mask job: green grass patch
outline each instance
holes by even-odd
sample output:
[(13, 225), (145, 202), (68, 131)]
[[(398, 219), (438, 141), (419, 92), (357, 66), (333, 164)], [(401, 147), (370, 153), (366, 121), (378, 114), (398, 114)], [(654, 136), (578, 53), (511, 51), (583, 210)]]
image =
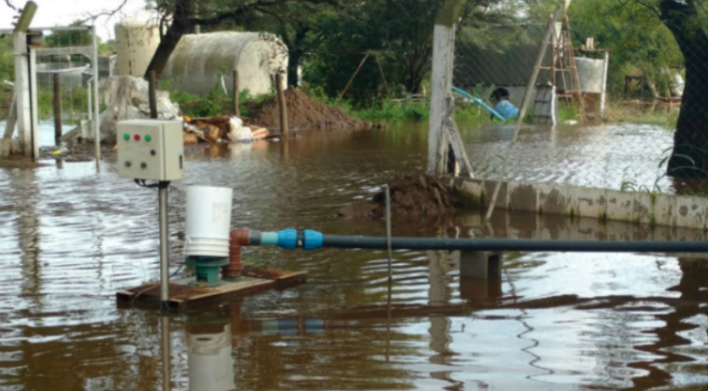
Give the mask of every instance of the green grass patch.
[[(169, 92), (170, 98), (173, 102), (178, 104), (183, 114), (195, 118), (212, 117), (218, 115), (228, 115), (233, 114), (233, 101), (232, 97), (224, 93), (223, 89), (217, 87), (206, 95), (203, 96), (179, 90), (175, 88), (173, 82), (166, 80), (160, 82), (159, 89)], [(240, 91), (239, 98), (239, 107), (241, 116), (245, 117), (249, 117), (256, 106), (270, 96), (266, 94), (253, 97), (248, 90)]]

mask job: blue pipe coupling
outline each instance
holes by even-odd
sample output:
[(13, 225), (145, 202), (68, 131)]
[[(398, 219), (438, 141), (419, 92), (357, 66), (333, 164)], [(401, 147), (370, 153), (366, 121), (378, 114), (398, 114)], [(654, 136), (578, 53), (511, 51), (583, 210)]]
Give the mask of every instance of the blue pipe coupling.
[(260, 244), (265, 245), (275, 245), (281, 248), (291, 250), (298, 248), (302, 248), (306, 250), (315, 250), (323, 247), (323, 234), (313, 230), (306, 230), (300, 233), (295, 229), (290, 228), (290, 229), (281, 230), (276, 233), (264, 232), (261, 235), (261, 240)]

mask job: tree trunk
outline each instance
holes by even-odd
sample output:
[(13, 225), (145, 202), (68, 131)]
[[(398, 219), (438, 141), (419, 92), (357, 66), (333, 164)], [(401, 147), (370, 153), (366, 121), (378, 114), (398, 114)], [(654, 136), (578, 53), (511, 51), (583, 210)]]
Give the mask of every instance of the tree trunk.
[(686, 75), (686, 81), (681, 108), (674, 137), (674, 145), (667, 169), (667, 174), (676, 177), (708, 177), (708, 93), (708, 48), (708, 37), (699, 22), (694, 0), (689, 0), (684, 3), (674, 0), (661, 0), (660, 7), (662, 22), (667, 26), (674, 36), (685, 59)]
[(289, 50), (289, 60), (287, 73), (288, 75), (288, 86), (298, 86), (298, 67), (300, 66), (306, 51), (305, 46), (305, 41), (307, 34), (311, 29), (309, 26), (301, 24), (297, 25), (295, 34), (293, 38), (292, 42), (287, 42), (287, 29), (283, 26), (281, 35)]
[(144, 77), (147, 78), (151, 71), (155, 71), (156, 79), (159, 80), (169, 58), (179, 42), (182, 36), (192, 31), (193, 27), (192, 17), (194, 19), (194, 5), (193, 0), (175, 0), (175, 11), (173, 16), (173, 20), (161, 40), (148, 66)]
[(289, 54), (288, 73), (287, 71), (288, 77), (288, 86), (298, 86), (298, 69), (300, 65), (302, 57), (303, 57), (304, 53), (302, 50), (290, 50)]

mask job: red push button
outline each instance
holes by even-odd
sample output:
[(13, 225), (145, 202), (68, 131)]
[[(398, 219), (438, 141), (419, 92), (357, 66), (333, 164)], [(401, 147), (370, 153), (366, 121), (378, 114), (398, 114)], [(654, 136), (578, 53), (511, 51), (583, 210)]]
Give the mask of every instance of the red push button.
[(140, 139), (140, 135), (136, 134), (135, 136), (134, 134), (134, 139), (135, 141), (139, 141)]

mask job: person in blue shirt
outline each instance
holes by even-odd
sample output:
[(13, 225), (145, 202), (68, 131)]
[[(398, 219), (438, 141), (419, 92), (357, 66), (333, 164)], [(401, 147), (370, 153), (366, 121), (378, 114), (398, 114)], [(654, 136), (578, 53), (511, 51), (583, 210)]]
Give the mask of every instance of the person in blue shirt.
[[(519, 114), (519, 109), (512, 104), (509, 100), (510, 95), (508, 90), (500, 87), (494, 90), (491, 95), (491, 102), (494, 104), (493, 109), (503, 117), (507, 119), (517, 118)], [(496, 118), (492, 114), (492, 119)]]

